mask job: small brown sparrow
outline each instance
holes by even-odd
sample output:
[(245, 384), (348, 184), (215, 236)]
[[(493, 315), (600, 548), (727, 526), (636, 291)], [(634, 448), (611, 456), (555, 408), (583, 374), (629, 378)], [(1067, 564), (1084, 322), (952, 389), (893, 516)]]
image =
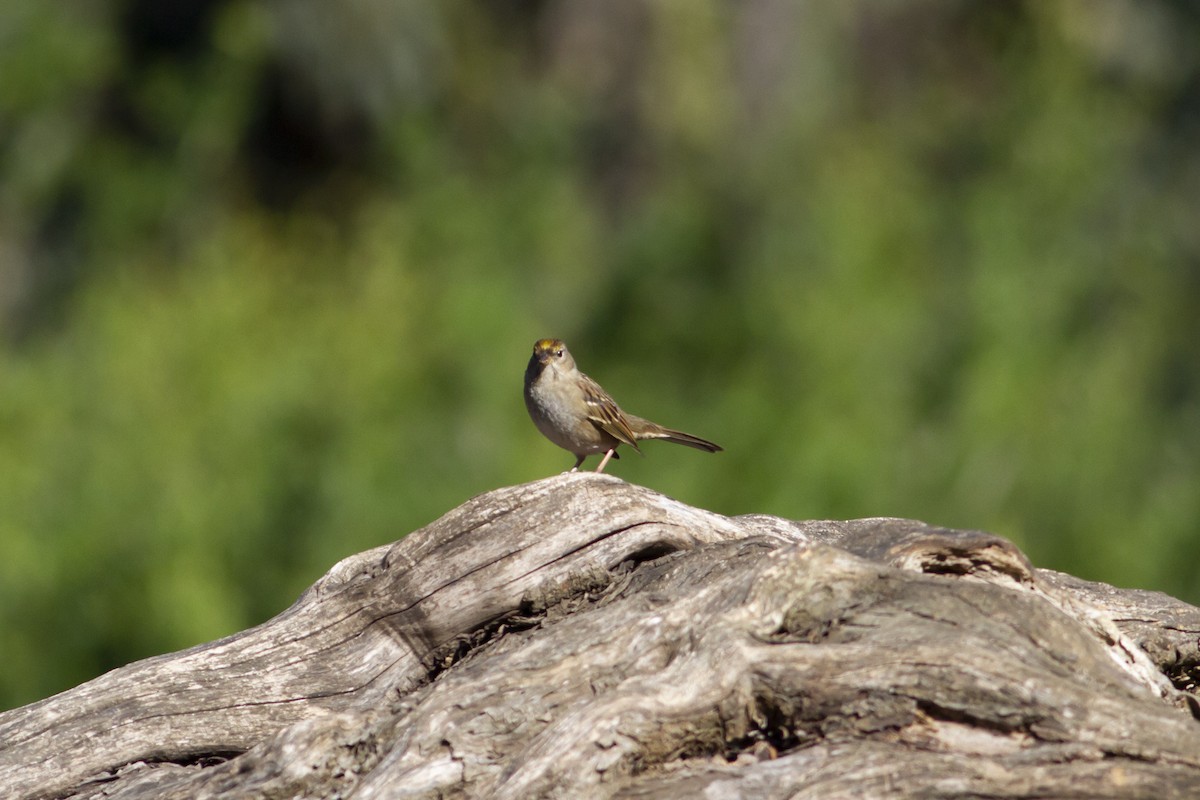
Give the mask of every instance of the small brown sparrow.
[(610, 458), (619, 458), (615, 449), (623, 443), (640, 452), (637, 441), (647, 439), (661, 439), (712, 452), (722, 451), (720, 446), (696, 436), (663, 427), (650, 421), (624, 412), (603, 388), (579, 369), (563, 341), (558, 339), (541, 339), (535, 343), (525, 374), (524, 395), (526, 406), (535, 425), (552, 442), (577, 456), (572, 472), (577, 471), (587, 456), (601, 453), (605, 454), (595, 472), (602, 472)]

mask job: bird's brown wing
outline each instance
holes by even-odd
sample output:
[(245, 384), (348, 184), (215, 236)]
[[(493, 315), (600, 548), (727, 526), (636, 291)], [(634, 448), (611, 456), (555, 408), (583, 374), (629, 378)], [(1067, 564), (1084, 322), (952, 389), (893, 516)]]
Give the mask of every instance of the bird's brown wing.
[(616, 403), (600, 385), (586, 375), (581, 375), (584, 397), (588, 410), (588, 419), (601, 429), (621, 442), (632, 447), (640, 452), (636, 439), (636, 435), (625, 415)]

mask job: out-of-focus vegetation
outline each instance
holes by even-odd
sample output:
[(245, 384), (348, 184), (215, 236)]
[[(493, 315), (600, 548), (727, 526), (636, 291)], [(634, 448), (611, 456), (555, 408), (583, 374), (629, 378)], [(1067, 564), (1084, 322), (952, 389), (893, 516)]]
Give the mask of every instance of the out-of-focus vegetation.
[(519, 385), (532, 341), (557, 334), (629, 410), (719, 441), (728, 451), (716, 456), (655, 444), (612, 465), (614, 474), (724, 513), (763, 512), (801, 519), (902, 515), (1012, 536), (1040, 565), (1200, 600), (1200, 11), (1190, 2), (705, 2), (373, 2), (369, 0), (90, 0), (78, 3), (7, 0), (0, 12), (0, 708), (26, 703), (131, 660), (233, 633), (277, 613), (340, 557), (399, 538), (476, 493), (565, 470), (572, 458), (541, 438), (525, 416)]

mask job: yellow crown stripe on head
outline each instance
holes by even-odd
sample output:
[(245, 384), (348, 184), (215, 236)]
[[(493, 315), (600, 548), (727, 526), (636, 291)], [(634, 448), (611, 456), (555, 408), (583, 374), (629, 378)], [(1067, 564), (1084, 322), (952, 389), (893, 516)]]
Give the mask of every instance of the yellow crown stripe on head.
[(542, 339), (537, 342), (534, 349), (539, 352), (543, 352), (556, 349), (562, 346), (562, 341), (558, 339), (546, 338), (547, 339)]

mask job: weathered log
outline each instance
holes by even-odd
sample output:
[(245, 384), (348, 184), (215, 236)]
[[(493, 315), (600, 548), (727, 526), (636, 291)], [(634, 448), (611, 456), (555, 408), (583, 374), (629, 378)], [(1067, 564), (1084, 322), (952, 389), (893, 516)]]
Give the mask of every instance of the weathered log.
[(284, 613), (258, 627), (210, 644), (128, 665), (57, 696), (0, 715), (0, 784), (6, 798), (384, 797), (1025, 797), (1192, 798), (1200, 796), (1200, 733), (1196, 697), (1200, 610), (1158, 593), (1121, 590), (1034, 568), (1012, 543), (986, 533), (940, 529), (912, 521), (795, 522), (758, 515), (730, 518), (699, 510), (609, 476), (583, 472), (484, 494), (396, 543), (342, 560)]

